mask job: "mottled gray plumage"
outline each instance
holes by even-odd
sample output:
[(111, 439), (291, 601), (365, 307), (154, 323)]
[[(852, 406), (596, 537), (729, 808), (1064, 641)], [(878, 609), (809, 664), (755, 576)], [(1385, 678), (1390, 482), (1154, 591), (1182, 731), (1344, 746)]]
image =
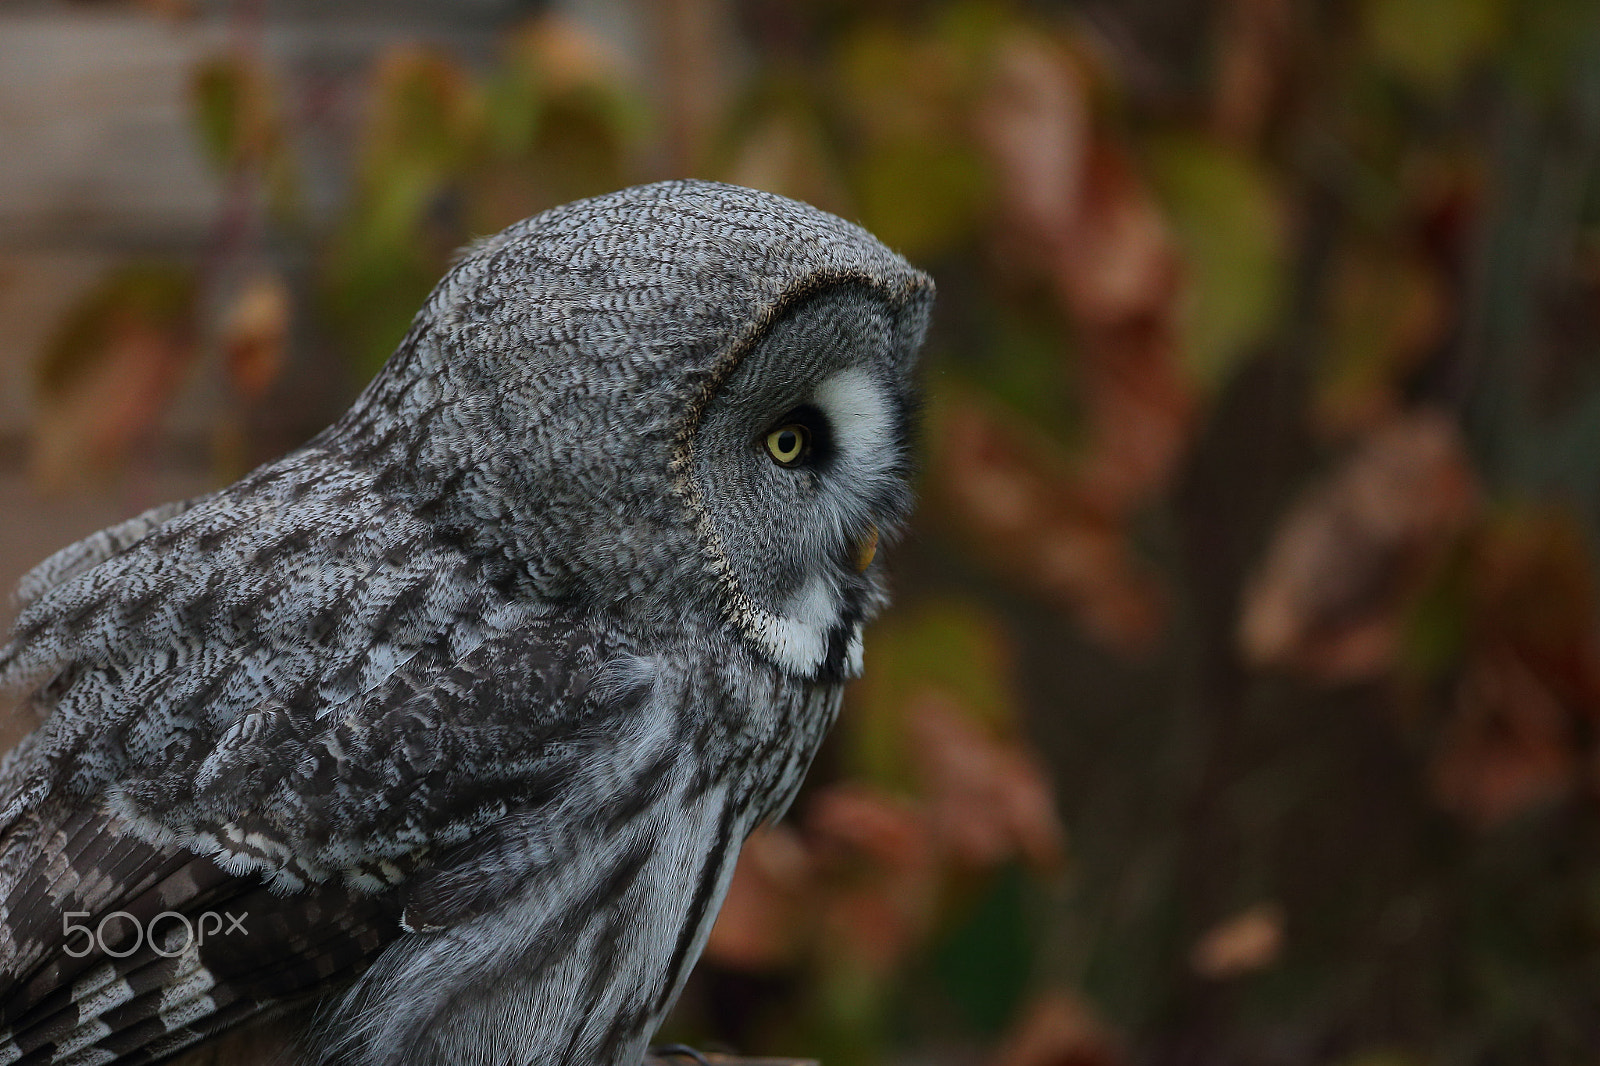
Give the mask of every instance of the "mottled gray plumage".
[[(246, 1019), (312, 1003), (323, 1008), (306, 1041), (308, 1061), (350, 1063), (635, 1063), (702, 946), (746, 833), (787, 805), (837, 709), (841, 682), (859, 668), (860, 625), (885, 602), (879, 565), (857, 568), (864, 543), (905, 518), (914, 361), (931, 300), (930, 281), (859, 228), (789, 199), (709, 182), (671, 182), (632, 189), (544, 212), (476, 245), (437, 287), (389, 364), (342, 419), (303, 448), (210, 496), (157, 509), (58, 553), (22, 581), (23, 612), (0, 658), (0, 678), (46, 718), (0, 769), (0, 1062), (152, 1062)], [(248, 935), (187, 944), (173, 918), (157, 949), (63, 954), (62, 912), (194, 915), (248, 910)], [(774, 462), (766, 437), (787, 418), (811, 426), (813, 449), (794, 467)]]

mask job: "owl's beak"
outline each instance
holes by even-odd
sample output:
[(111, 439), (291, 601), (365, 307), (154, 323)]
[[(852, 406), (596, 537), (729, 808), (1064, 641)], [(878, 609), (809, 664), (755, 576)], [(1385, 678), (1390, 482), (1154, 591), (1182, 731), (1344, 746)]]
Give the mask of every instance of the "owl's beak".
[(864, 572), (875, 558), (879, 537), (879, 533), (876, 525), (871, 525), (858, 543), (855, 563), (858, 572)]

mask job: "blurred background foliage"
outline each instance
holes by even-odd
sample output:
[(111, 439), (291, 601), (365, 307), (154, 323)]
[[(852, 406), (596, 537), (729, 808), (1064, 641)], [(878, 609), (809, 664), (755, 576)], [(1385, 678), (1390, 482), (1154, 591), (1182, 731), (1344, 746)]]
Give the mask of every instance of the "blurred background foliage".
[[(937, 276), (940, 304), (929, 345), (922, 509), (909, 541), (891, 552), (899, 604), (870, 634), (867, 675), (790, 819), (754, 837), (671, 1035), (846, 1066), (918, 1061), (1023, 1066), (1326, 1062), (1348, 1066), (1594, 1062), (1600, 1054), (1600, 649), (1595, 597), (1600, 497), (1600, 9), (1590, 0), (811, 0), (616, 0), (639, 55), (577, 19), (544, 9), (504, 27), (497, 58), (477, 63), (424, 41), (388, 48), (369, 69), (342, 193), (331, 210), (308, 207), (298, 158), (306, 121), (261, 39), (262, 5), (240, 3), (230, 43), (193, 70), (193, 133), (228, 193), (207, 260), (136, 262), (109, 275), (66, 315), (37, 365), (36, 475), (47, 481), (115, 467), (197, 364), (221, 367), (229, 388), (215, 419), (215, 478), (223, 482), (322, 425), (379, 366), (457, 247), (542, 207), (664, 175), (715, 177), (795, 196), (861, 222)], [(151, 18), (193, 17), (173, 0)]]

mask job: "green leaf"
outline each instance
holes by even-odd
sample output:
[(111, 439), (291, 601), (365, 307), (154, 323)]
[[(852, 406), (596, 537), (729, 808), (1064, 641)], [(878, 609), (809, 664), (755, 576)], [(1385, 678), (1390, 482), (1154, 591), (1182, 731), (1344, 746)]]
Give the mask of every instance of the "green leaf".
[(1081, 355), (1075, 350), (1072, 336), (1052, 306), (994, 308), (984, 321), (984, 347), (971, 353), (971, 359), (952, 368), (955, 372), (1000, 401), (1042, 438), (1048, 439), (1070, 451), (1082, 445), (1085, 429), (1081, 380), (1076, 373)]
[(873, 627), (866, 637), (867, 674), (853, 689), (854, 708), (844, 724), (848, 756), (858, 777), (891, 788), (910, 790), (915, 782), (907, 749), (904, 719), (919, 696), (931, 690), (955, 700), (971, 716), (1003, 733), (1015, 728), (1014, 696), (1010, 684), (1010, 647), (1001, 625), (983, 605), (962, 601), (942, 601), (898, 611)]
[(1372, 52), (1379, 61), (1425, 92), (1442, 95), (1452, 92), (1471, 68), (1490, 53), (1504, 35), (1506, 13), (1503, 0), (1368, 0), (1363, 14)]
[(972, 66), (959, 41), (909, 33), (884, 23), (870, 23), (844, 39), (833, 62), (835, 103), (843, 123), (851, 129), (856, 143), (851, 172), (863, 223), (888, 244), (913, 257), (925, 257), (948, 250), (971, 236), (990, 193), (989, 173), (972, 137), (950, 134), (963, 128), (973, 86)]
[(944, 989), (972, 1027), (987, 1038), (999, 1035), (1015, 1014), (1027, 988), (1033, 961), (1032, 943), (1026, 914), (1025, 879), (1020, 867), (1010, 866), (1001, 872), (960, 923), (948, 933), (934, 951), (934, 969)]
[(487, 149), (492, 156), (515, 157), (526, 153), (536, 142), (546, 101), (546, 93), (537, 72), (522, 66), (503, 65), (490, 76), (485, 88), (484, 101), (484, 128)]
[(440, 53), (411, 46), (395, 48), (381, 59), (374, 76), (374, 116), (364, 147), (363, 169), (366, 182), (386, 181), (390, 167), (404, 163), (441, 176), (463, 167), (479, 133), (480, 106), (476, 89), (455, 63)]
[(246, 101), (253, 89), (254, 82), (236, 56), (222, 56), (203, 61), (196, 69), (191, 82), (192, 114), (200, 144), (210, 162), (219, 170), (227, 170), (239, 160), (244, 139)]
[(71, 307), (58, 325), (35, 368), (34, 382), (42, 398), (60, 400), (97, 367), (110, 347), (116, 333), (132, 324), (166, 333), (187, 333), (192, 325), (197, 289), (193, 271), (173, 264), (148, 262), (129, 265), (113, 272)]
[(878, 145), (865, 153), (855, 174), (862, 222), (890, 246), (913, 258), (929, 257), (954, 247), (971, 236), (989, 188), (987, 172), (975, 153), (958, 140), (903, 139)]
[(1194, 135), (1169, 135), (1152, 139), (1146, 150), (1149, 171), (1177, 237), (1187, 269), (1187, 286), (1181, 321), (1184, 363), (1191, 379), (1209, 388), (1217, 387), (1275, 323), (1284, 294), (1286, 259), (1285, 222), (1278, 192), (1272, 180), (1252, 159), (1219, 144)]

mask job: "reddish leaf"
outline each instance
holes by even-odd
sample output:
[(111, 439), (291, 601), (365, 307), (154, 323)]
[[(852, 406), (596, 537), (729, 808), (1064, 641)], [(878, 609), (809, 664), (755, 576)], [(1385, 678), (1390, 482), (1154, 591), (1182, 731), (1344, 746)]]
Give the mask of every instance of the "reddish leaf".
[(1600, 627), (1597, 623), (1592, 566), (1583, 533), (1574, 520), (1556, 511), (1521, 509), (1493, 516), (1476, 530), (1464, 558), (1463, 590), (1457, 593), (1455, 610), (1465, 616), (1452, 702), (1446, 711), (1432, 768), (1432, 783), (1442, 803), (1484, 825), (1500, 824), (1533, 806), (1563, 797), (1578, 783), (1580, 774), (1594, 776), (1594, 723), (1600, 719)]
[(1294, 55), (1292, 49), (1293, 10), (1287, 0), (1229, 0), (1223, 8), (1217, 55), (1216, 89), (1213, 99), (1213, 122), (1218, 131), (1234, 142), (1247, 145), (1255, 143), (1282, 102)]
[(1078, 332), (1083, 363), (1077, 368), (1089, 427), (1082, 448), (1069, 470), (1050, 471), (1033, 450), (974, 408), (951, 411), (944, 458), (950, 482), (971, 523), (984, 539), (1003, 538), (996, 554), (1016, 560), (1007, 567), (1074, 605), (1092, 634), (1129, 650), (1145, 646), (1160, 625), (1160, 595), (1152, 581), (1136, 572), (1123, 545), (1128, 517), (1168, 482), (1190, 434), (1194, 404), (1179, 356), (1178, 329), (1182, 271), (1173, 238), (1130, 153), (1094, 112), (1094, 74), (1070, 42), (1020, 33), (1002, 41), (996, 52), (992, 85), (978, 106), (978, 126), (998, 175), (1005, 258), (1022, 264), (1048, 282)]
[(806, 816), (806, 837), (828, 887), (824, 894), (821, 938), (830, 950), (841, 953), (853, 967), (881, 975), (889, 974), (913, 947), (925, 938), (933, 920), (938, 886), (938, 870), (934, 845), (926, 819), (914, 806), (860, 786), (843, 785), (817, 795)]
[(1018, 855), (1039, 869), (1055, 867), (1062, 859), (1064, 832), (1056, 813), (1053, 792), (1039, 765), (1016, 744), (997, 741), (943, 694), (927, 689), (908, 712), (909, 738), (922, 773), (933, 833), (944, 851), (968, 866), (994, 867)]
[(1403, 611), (1443, 551), (1477, 511), (1480, 495), (1457, 430), (1443, 415), (1419, 411), (1373, 432), (1349, 460), (1287, 515), (1245, 593), (1239, 636), (1244, 655), (1255, 664), (1295, 668), (1327, 680), (1352, 680), (1379, 675), (1393, 664)]
[(1535, 804), (1558, 798), (1572, 786), (1579, 763), (1569, 714), (1544, 681), (1513, 655), (1504, 653), (1474, 659), (1459, 686), (1456, 706), (1431, 772), (1439, 801), (1485, 825), (1499, 824)]
[(989, 1066), (1121, 1066), (1128, 1061), (1118, 1043), (1080, 996), (1064, 990), (1053, 990), (1040, 995), (1028, 1006), (1019, 1022), (1004, 1039), (997, 1051), (989, 1060)]
[(1197, 942), (1190, 957), (1191, 965), (1197, 974), (1214, 979), (1227, 979), (1263, 969), (1273, 964), (1281, 953), (1284, 935), (1284, 916), (1281, 906), (1275, 903), (1264, 903), (1250, 907), (1212, 928)]
[(816, 920), (817, 903), (814, 862), (797, 832), (785, 826), (771, 826), (756, 830), (745, 842), (726, 898), (705, 947), (706, 956), (727, 967), (754, 972), (778, 970), (796, 961)]
[(92, 290), (67, 314), (36, 370), (41, 407), (34, 427), (32, 471), (43, 483), (59, 486), (105, 471), (125, 458), (133, 441), (151, 429), (162, 415), (195, 354), (193, 320), (195, 293), (194, 280), (185, 270), (147, 264), (118, 271)]
[(1499, 515), (1475, 538), (1471, 554), (1470, 601), (1476, 643), (1503, 645), (1538, 674), (1564, 704), (1589, 720), (1600, 719), (1600, 629), (1597, 625), (1595, 585), (1590, 552), (1583, 530), (1574, 519), (1558, 511), (1528, 510)]
[[(1163, 591), (1130, 555), (1122, 527), (1125, 517), (1120, 508), (1128, 487), (1108, 452), (1104, 461), (1085, 465), (1076, 477), (1062, 458), (999, 418), (989, 407), (974, 401), (951, 400), (936, 413), (932, 432), (942, 501), (954, 517), (971, 530), (987, 559), (1031, 590), (1072, 607), (1091, 635), (1114, 647), (1131, 651), (1146, 647), (1159, 629), (1164, 611)], [(1127, 452), (1141, 450), (1137, 433), (1129, 430)], [(1138, 467), (1132, 458), (1124, 470)]]

